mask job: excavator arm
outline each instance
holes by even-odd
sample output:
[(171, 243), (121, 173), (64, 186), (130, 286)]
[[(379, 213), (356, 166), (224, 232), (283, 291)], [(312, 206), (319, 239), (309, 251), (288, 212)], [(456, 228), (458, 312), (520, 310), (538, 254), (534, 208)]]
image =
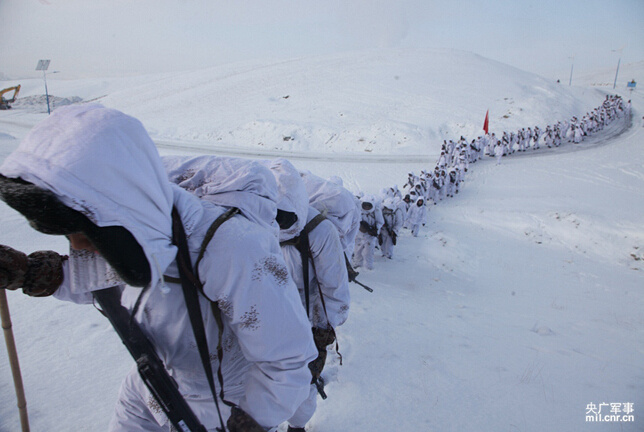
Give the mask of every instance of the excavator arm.
[[(20, 90), (21, 84), (16, 86), (7, 88), (0, 90), (0, 108), (1, 110), (12, 108), (9, 104), (15, 102)], [(8, 99), (3, 96), (12, 91), (14, 92), (12, 97)]]

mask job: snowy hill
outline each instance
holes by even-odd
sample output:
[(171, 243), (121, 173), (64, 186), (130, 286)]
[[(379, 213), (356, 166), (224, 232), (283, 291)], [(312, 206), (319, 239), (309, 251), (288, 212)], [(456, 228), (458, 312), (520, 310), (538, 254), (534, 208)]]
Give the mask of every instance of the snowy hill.
[[(538, 76), (467, 52), (448, 50), (426, 50), (411, 49), (356, 52), (297, 59), (269, 64), (254, 62), (240, 63), (191, 72), (110, 79), (65, 81), (49, 75), (49, 92), (58, 97), (78, 97), (119, 109), (142, 120), (154, 139), (182, 141), (207, 148), (236, 148), (300, 152), (405, 155), (437, 155), (443, 140), (464, 136), (474, 138), (480, 134), (486, 110), (490, 109), (490, 127), (492, 131), (510, 130), (557, 121), (585, 113), (597, 105), (602, 96), (597, 91), (561, 85)], [(22, 99), (44, 94), (42, 79), (23, 82)], [(40, 97), (37, 107), (42, 112), (44, 103)], [(14, 105), (18, 109), (24, 106), (19, 101)], [(0, 82), (8, 86), (18, 82)]]
[[(644, 129), (641, 121), (644, 103), (640, 90), (633, 94), (633, 114), (583, 143), (507, 157), (497, 166), (489, 157), (471, 166), (459, 195), (430, 208), (429, 221), (416, 239), (403, 229), (391, 261), (377, 255), (374, 271), (362, 270), (359, 279), (375, 289), (371, 294), (352, 284), (352, 304), (348, 322), (337, 331), (344, 365), (331, 353), (325, 375), (329, 399), (321, 402), (308, 428), (312, 432), (351, 431), (627, 431), (642, 431), (644, 374), (644, 252)], [(402, 185), (409, 170), (432, 169), (442, 139), (477, 136), (489, 107), (492, 132), (546, 124), (581, 115), (601, 104), (607, 89), (558, 85), (535, 75), (461, 51), (372, 51), (368, 52), (307, 58), (269, 64), (248, 62), (192, 72), (120, 78), (48, 81), (50, 92), (59, 98), (94, 100), (140, 118), (166, 153), (192, 154), (243, 149), (270, 151), (263, 156), (295, 155), (294, 165), (323, 176), (340, 175), (349, 189), (375, 193), (395, 183)], [(10, 291), (9, 298), (33, 431), (105, 431), (122, 381), (133, 362), (105, 318), (92, 307), (24, 296)], [(22, 103), (0, 114), (0, 162), (14, 149), (31, 125), (43, 118), (43, 80), (23, 81)], [(0, 243), (28, 252), (47, 248), (66, 254), (68, 240), (36, 233), (21, 216), (0, 201)], [(20, 428), (5, 347), (0, 343), (0, 432), (13, 432)], [(587, 423), (588, 405), (634, 403), (634, 422)]]

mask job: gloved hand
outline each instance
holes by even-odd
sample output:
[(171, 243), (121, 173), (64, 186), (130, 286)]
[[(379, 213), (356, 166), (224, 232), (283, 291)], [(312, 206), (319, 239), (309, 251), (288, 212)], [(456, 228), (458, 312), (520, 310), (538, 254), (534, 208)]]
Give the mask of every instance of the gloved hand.
[(37, 251), (28, 256), (21, 252), (7, 246), (0, 245), (0, 288), (12, 290), (22, 287), (25, 294), (38, 297), (53, 295), (63, 281), (63, 262), (68, 258), (53, 251)]
[(327, 356), (327, 346), (331, 344), (335, 341), (336, 337), (334, 329), (330, 327), (324, 328), (313, 327), (312, 329), (314, 341), (318, 351), (318, 357), (310, 362), (308, 366), (312, 374), (312, 384), (319, 379), (323, 370)]
[(231, 414), (227, 422), (227, 427), (230, 432), (266, 432), (267, 429), (258, 424), (252, 417), (240, 408), (234, 405), (231, 409)]
[(370, 226), (366, 221), (362, 221), (360, 222), (359, 231), (363, 233), (368, 233), (369, 231)]
[(326, 347), (331, 344), (336, 340), (336, 335), (334, 329), (331, 327), (324, 328), (314, 327), (312, 329), (315, 344), (318, 350), (326, 350)]
[(369, 224), (365, 221), (361, 221), (360, 223), (360, 227), (359, 228), (360, 232), (368, 234), (371, 236), (376, 237), (378, 234), (376, 227)]
[(369, 229), (368, 234), (372, 236), (373, 237), (377, 237), (378, 235), (378, 231), (376, 227), (374, 226), (370, 226), (370, 231)]
[(0, 245), (0, 288), (12, 290), (22, 287), (28, 270), (28, 259), (27, 255), (10, 247), (4, 245)]

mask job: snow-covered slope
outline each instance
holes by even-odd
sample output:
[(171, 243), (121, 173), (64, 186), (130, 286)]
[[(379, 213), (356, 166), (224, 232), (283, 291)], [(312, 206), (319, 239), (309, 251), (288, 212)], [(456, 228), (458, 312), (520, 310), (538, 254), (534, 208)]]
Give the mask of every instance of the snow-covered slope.
[[(49, 92), (58, 97), (79, 97), (119, 109), (142, 120), (154, 138), (160, 140), (178, 140), (209, 147), (225, 147), (302, 152), (410, 155), (437, 155), (443, 140), (463, 136), (474, 138), (481, 133), (486, 110), (490, 109), (490, 129), (497, 132), (548, 123), (581, 115), (595, 107), (602, 96), (595, 90), (564, 86), (532, 74), (470, 53), (450, 50), (415, 50), (381, 50), (302, 58), (273, 64), (247, 62), (191, 72), (99, 80), (55, 81), (56, 75), (50, 75)], [(43, 94), (42, 79), (24, 82), (23, 98)], [(42, 112), (44, 104), (41, 98), (38, 102)]]
[[(624, 131), (623, 123), (581, 144), (507, 157), (498, 166), (488, 158), (472, 165), (459, 195), (430, 209), (428, 224), (417, 239), (403, 230), (391, 261), (377, 256), (374, 271), (361, 270), (360, 280), (374, 288), (373, 294), (353, 285), (350, 318), (338, 331), (344, 366), (331, 353), (326, 371), (328, 400), (322, 401), (310, 425), (310, 432), (357, 431), (622, 431), (642, 431), (644, 366), (644, 158), (643, 97), (633, 93), (633, 124)], [(50, 91), (57, 96), (95, 99), (139, 117), (158, 139), (178, 144), (161, 152), (192, 153), (216, 149), (215, 145), (294, 149), (310, 153), (335, 152), (336, 158), (297, 159), (293, 164), (323, 176), (341, 175), (350, 189), (371, 192), (404, 181), (409, 170), (432, 169), (442, 139), (477, 134), (489, 106), (493, 131), (545, 124), (579, 115), (602, 103), (602, 89), (560, 86), (527, 73), (469, 54), (449, 51), (404, 51), (301, 59), (276, 65), (242, 64), (189, 73), (101, 80), (50, 81)], [(133, 363), (106, 320), (93, 307), (32, 298), (11, 291), (9, 298), (33, 431), (105, 431), (121, 381)], [(0, 242), (27, 252), (47, 248), (66, 253), (67, 240), (35, 233), (21, 216), (0, 202)], [(15, 147), (29, 125), (46, 115), (25, 106), (0, 113), (0, 162)], [(0, 432), (18, 431), (18, 417), (4, 345), (0, 344)], [(588, 405), (634, 403), (634, 422), (586, 423)], [(42, 81), (25, 82), (24, 97), (42, 95)], [(415, 161), (395, 159), (400, 152), (431, 155)]]

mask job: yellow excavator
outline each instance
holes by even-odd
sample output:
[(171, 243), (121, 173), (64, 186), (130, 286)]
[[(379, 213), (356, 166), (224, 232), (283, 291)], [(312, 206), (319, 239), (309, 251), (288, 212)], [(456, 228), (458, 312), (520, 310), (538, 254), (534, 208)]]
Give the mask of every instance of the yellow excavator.
[[(0, 90), (0, 110), (5, 110), (11, 108), (10, 104), (15, 102), (20, 90), (21, 84), (16, 86), (7, 88)], [(8, 99), (4, 98), (5, 93), (8, 93), (12, 91), (14, 92), (12, 98)]]

